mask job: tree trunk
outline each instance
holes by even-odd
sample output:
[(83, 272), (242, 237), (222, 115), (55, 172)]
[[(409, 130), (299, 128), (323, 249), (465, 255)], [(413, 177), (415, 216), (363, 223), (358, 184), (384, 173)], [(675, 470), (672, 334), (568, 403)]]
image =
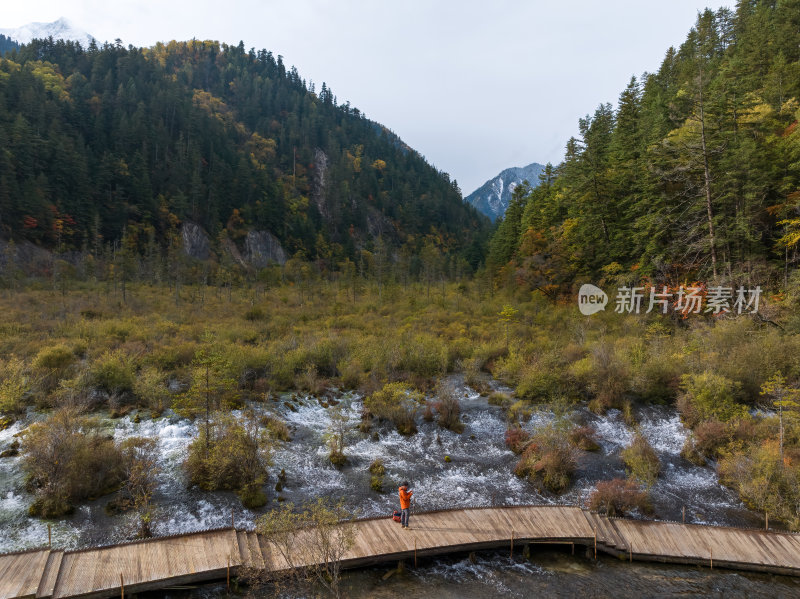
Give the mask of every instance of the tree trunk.
[(701, 79), (699, 110), (700, 108), (701, 140), (701, 145), (703, 157), (704, 171), (704, 186), (709, 233), (709, 237), (713, 277), (717, 279), (717, 258), (715, 244), (715, 236), (713, 220), (713, 211), (710, 185), (711, 180), (706, 139), (702, 84)]
[(210, 398), (209, 375), (209, 365), (207, 362), (205, 375), (206, 381), (206, 407), (205, 428), (206, 436), (205, 440), (206, 458), (207, 458), (209, 453), (210, 431)]

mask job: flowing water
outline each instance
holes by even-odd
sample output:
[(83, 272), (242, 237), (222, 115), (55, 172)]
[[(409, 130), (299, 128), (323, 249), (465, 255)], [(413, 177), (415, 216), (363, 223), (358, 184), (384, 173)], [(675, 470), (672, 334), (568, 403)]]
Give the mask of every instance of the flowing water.
[[(485, 397), (460, 384), (462, 419), (465, 425), (462, 435), (440, 429), (435, 423), (418, 420), (419, 434), (404, 438), (386, 424), (376, 428), (377, 435), (358, 433), (362, 399), (351, 393), (338, 398), (350, 430), (345, 451), (349, 463), (340, 470), (329, 464), (324, 437), (331, 423), (330, 410), (312, 398), (297, 398), (290, 409), (284, 401), (253, 405), (256, 410), (278, 412), (292, 430), (292, 441), (283, 444), (274, 452), (268, 507), (254, 511), (244, 509), (235, 494), (224, 492), (209, 493), (188, 489), (181, 465), (197, 429), (196, 423), (168, 414), (156, 420), (144, 419), (137, 424), (130, 416), (105, 422), (117, 440), (140, 435), (158, 439), (160, 470), (157, 494), (156, 534), (168, 534), (229, 525), (233, 516), (237, 526), (252, 526), (258, 516), (280, 499), (297, 502), (318, 496), (342, 498), (362, 516), (388, 515), (396, 506), (396, 489), (400, 480), (409, 479), (415, 491), (414, 510), (510, 504), (577, 503), (585, 501), (598, 481), (625, 475), (619, 452), (633, 440), (634, 431), (624, 423), (618, 410), (598, 416), (579, 406), (570, 417), (595, 428), (601, 451), (581, 453), (573, 487), (561, 497), (539, 493), (533, 485), (511, 474), (517, 458), (504, 444), (505, 418), (502, 409), (488, 404)], [(687, 521), (731, 525), (758, 525), (758, 520), (729, 490), (720, 485), (713, 468), (695, 466), (679, 456), (687, 433), (673, 407), (647, 406), (637, 412), (641, 432), (658, 452), (663, 472), (651, 493), (656, 518), (679, 520), (685, 505)], [(522, 590), (518, 578), (533, 584), (566, 578), (574, 579), (571, 587), (576, 593), (585, 577), (594, 578), (596, 567), (583, 574), (536, 565), (532, 562), (506, 564), (492, 556), (482, 557), (481, 568), (455, 560), (433, 562), (422, 571), (389, 581), (385, 586), (404, 593), (407, 585), (441, 590), (426, 596), (448, 596), (448, 581), (459, 579), (473, 591), (459, 591), (458, 596), (479, 596), (486, 585)], [(0, 458), (0, 551), (11, 551), (44, 544), (47, 539), (47, 524), (26, 514), (32, 498), (24, 489), (19, 457)], [(106, 516), (104, 508), (110, 497), (81, 504), (72, 515), (52, 522), (54, 545), (71, 548), (92, 544), (117, 542), (129, 538), (134, 528), (131, 515)], [(377, 457), (386, 465), (385, 494), (371, 490), (368, 466)], [(31, 414), (0, 434), (0, 451), (6, 448), (16, 435), (40, 415)], [(556, 419), (552, 411), (536, 411), (525, 427), (532, 431)], [(280, 494), (272, 488), (280, 470), (285, 469), (287, 480)], [(369, 578), (369, 570), (347, 576), (362, 587)], [(649, 567), (639, 566), (634, 575), (644, 580), (654, 575)], [(689, 576), (688, 590), (707, 583)], [(602, 567), (614, 568), (613, 561)]]
[[(557, 549), (541, 547), (532, 550), (529, 559), (517, 554), (512, 560), (506, 552), (488, 551), (421, 561), (416, 569), (409, 564), (404, 572), (392, 572), (395, 564), (344, 572), (341, 583), (342, 596), (351, 599), (393, 599), (399, 597), (413, 597), (417, 599), (467, 599), (548, 597), (561, 598), (581, 597), (627, 599), (682, 597), (710, 597), (722, 599), (757, 598), (771, 599), (800, 596), (800, 580), (795, 578), (694, 567), (644, 563), (636, 562), (631, 564), (601, 554), (596, 562), (576, 550), (576, 556)], [(182, 591), (163, 591), (149, 595), (166, 599), (215, 599), (225, 597), (246, 599), (275, 596), (285, 599), (303, 599), (314, 594), (290, 589), (278, 593), (274, 587), (254, 588), (236, 584), (229, 593), (224, 582)]]

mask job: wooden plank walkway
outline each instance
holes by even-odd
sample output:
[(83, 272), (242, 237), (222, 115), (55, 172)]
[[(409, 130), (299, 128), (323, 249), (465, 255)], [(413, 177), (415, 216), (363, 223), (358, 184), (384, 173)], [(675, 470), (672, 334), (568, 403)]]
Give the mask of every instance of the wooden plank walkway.
[[(800, 536), (793, 534), (668, 522), (610, 519), (573, 506), (517, 506), (462, 509), (412, 514), (410, 530), (404, 530), (388, 517), (357, 520), (355, 543), (342, 562), (346, 568), (411, 558), (416, 554), (421, 557), (509, 545), (513, 536), (515, 546), (521, 550), (523, 543), (571, 543), (604, 552), (630, 559), (714, 566), (800, 576)], [(229, 569), (233, 576), (242, 566), (277, 571), (286, 567), (266, 539), (254, 532), (227, 528), (151, 539), (117, 545), (68, 551), (43, 549), (0, 555), (0, 599), (96, 598), (121, 596), (122, 585), (127, 594), (225, 578)]]

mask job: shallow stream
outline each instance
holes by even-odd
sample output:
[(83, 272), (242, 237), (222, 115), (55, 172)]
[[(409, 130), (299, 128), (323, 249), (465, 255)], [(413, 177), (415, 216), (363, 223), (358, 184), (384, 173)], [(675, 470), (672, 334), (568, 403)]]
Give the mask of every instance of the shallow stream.
[[(517, 458), (504, 444), (505, 418), (502, 409), (488, 404), (486, 397), (460, 385), (463, 433), (458, 435), (418, 418), (419, 433), (407, 439), (385, 424), (376, 429), (378, 438), (357, 432), (362, 402), (357, 395), (345, 394), (339, 397), (351, 429), (346, 450), (348, 464), (340, 470), (329, 464), (324, 438), (330, 424), (330, 410), (312, 398), (298, 398), (292, 411), (284, 401), (255, 405), (256, 410), (276, 410), (292, 430), (292, 440), (276, 449), (268, 491), (270, 505), (259, 511), (246, 510), (232, 492), (207, 493), (188, 488), (181, 466), (189, 444), (197, 432), (197, 424), (170, 414), (155, 420), (144, 418), (137, 424), (131, 416), (106, 421), (110, 433), (119, 439), (134, 436), (156, 437), (161, 455), (155, 532), (162, 535), (229, 525), (232, 517), (237, 526), (253, 526), (258, 515), (282, 498), (296, 503), (320, 495), (346, 499), (347, 505), (363, 516), (388, 515), (396, 506), (396, 488), (402, 479), (409, 479), (416, 493), (412, 510), (509, 504), (578, 503), (586, 500), (597, 481), (625, 475), (619, 452), (632, 441), (633, 433), (615, 409), (600, 417), (579, 406), (571, 417), (595, 428), (602, 449), (596, 453), (582, 452), (572, 488), (560, 497), (539, 493), (533, 485), (511, 474)], [(682, 506), (686, 506), (686, 521), (730, 525), (758, 525), (759, 519), (745, 508), (732, 492), (720, 485), (713, 468), (695, 466), (679, 456), (687, 433), (673, 408), (652, 406), (642, 408), (636, 413), (641, 430), (659, 454), (663, 471), (651, 494), (657, 518), (680, 520)], [(48, 523), (26, 515), (32, 498), (24, 489), (19, 457), (0, 458), (0, 551), (11, 551), (46, 544)], [(54, 545), (67, 548), (117, 542), (129, 538), (134, 529), (131, 515), (107, 516), (103, 508), (111, 497), (81, 504), (72, 515), (52, 522)], [(386, 494), (370, 490), (369, 463), (380, 457), (386, 466)], [(39, 416), (33, 414), (0, 433), (0, 450), (5, 449), (22, 429)], [(548, 410), (537, 411), (525, 426), (532, 431), (556, 418)], [(285, 469), (288, 481), (280, 494), (273, 489), (279, 470)]]

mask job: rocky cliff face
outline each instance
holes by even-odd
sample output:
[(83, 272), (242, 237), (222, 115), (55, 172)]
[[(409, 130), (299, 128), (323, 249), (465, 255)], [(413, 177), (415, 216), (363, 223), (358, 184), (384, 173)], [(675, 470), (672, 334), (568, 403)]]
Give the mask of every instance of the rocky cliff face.
[[(230, 253), (234, 261), (244, 266), (251, 266), (255, 268), (264, 268), (271, 264), (285, 265), (287, 256), (278, 239), (268, 231), (249, 231), (245, 239), (243, 252), (232, 240), (226, 240), (221, 251)], [(187, 255), (198, 260), (206, 260), (211, 257), (211, 253), (209, 237), (203, 229), (194, 223), (184, 223), (181, 228), (184, 250)]]
[[(10, 273), (10, 269), (19, 268), (25, 272), (42, 273), (49, 271), (52, 267), (53, 261), (53, 256), (50, 252), (35, 245), (27, 241), (10, 245), (8, 241), (0, 238), (0, 272), (5, 273)], [(73, 256), (60, 256), (61, 259), (73, 258)]]
[(322, 150), (316, 147), (314, 155), (314, 167), (312, 175), (312, 198), (320, 214), (325, 218), (329, 216), (325, 193), (326, 175), (328, 164), (328, 155)]
[(252, 266), (258, 268), (263, 268), (267, 266), (271, 263), (282, 265), (286, 262), (287, 257), (285, 252), (277, 238), (268, 231), (250, 231), (245, 240), (245, 250), (244, 259)]
[(210, 254), (209, 238), (203, 229), (196, 224), (187, 222), (182, 225), (181, 232), (184, 250), (187, 255), (198, 260), (205, 260), (209, 258)]

